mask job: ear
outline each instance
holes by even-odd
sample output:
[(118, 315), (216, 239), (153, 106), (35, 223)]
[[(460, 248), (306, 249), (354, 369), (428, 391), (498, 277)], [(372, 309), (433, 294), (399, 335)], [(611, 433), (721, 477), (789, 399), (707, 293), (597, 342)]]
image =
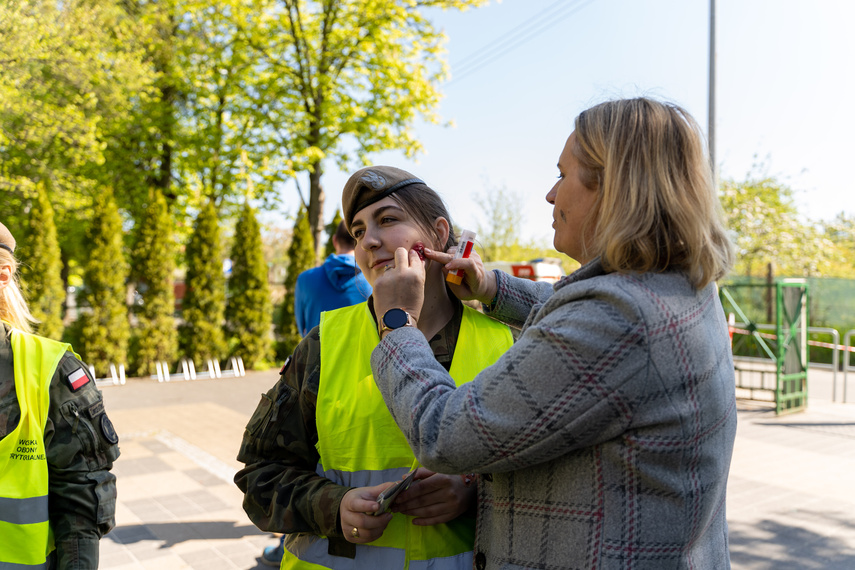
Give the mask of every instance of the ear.
[(434, 230), (440, 241), (437, 248), (443, 251), (449, 238), (450, 228), (449, 222), (443, 217), (437, 217), (434, 223)]
[(0, 292), (8, 285), (12, 282), (12, 266), (9, 264), (0, 265)]

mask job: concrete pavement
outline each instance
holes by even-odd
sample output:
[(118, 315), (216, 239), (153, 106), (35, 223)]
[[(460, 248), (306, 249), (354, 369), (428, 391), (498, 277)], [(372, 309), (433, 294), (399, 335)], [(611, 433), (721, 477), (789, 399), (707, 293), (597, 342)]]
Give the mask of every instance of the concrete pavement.
[[(101, 569), (205, 569), (263, 569), (259, 558), (263, 547), (277, 542), (270, 534), (259, 531), (248, 521), (241, 508), (242, 496), (230, 479), (241, 466), (235, 459), (244, 426), (262, 394), (277, 381), (278, 371), (251, 372), (245, 377), (160, 383), (132, 378), (126, 385), (102, 387), (108, 412), (119, 434), (122, 455), (113, 468), (118, 478), (117, 528), (101, 541)], [(855, 404), (831, 403), (824, 395), (830, 392), (830, 373), (811, 370), (808, 412), (776, 417), (766, 406), (741, 400), (739, 404), (739, 424), (728, 490), (728, 510), (733, 568), (738, 570), (855, 569)]]

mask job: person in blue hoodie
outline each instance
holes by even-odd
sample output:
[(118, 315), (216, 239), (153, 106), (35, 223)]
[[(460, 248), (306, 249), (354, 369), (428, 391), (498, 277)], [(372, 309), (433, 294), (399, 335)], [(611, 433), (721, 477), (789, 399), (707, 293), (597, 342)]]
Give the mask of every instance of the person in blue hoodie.
[(319, 324), (321, 312), (332, 310), (363, 302), (372, 294), (372, 289), (356, 265), (354, 255), (355, 241), (350, 235), (342, 221), (332, 238), (336, 253), (327, 257), (321, 266), (305, 271), (298, 276), (295, 289), (295, 312), (299, 333), (305, 337), (310, 330)]

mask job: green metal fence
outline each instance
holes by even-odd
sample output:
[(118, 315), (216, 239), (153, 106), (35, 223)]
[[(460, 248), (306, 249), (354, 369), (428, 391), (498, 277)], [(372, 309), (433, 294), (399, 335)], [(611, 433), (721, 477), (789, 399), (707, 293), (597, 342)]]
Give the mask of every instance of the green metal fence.
[[(809, 286), (805, 279), (777, 279), (771, 284), (728, 284), (720, 287), (720, 297), (726, 313), (733, 313), (740, 322), (739, 330), (744, 332), (734, 335), (734, 345), (735, 353), (738, 343), (754, 343), (757, 356), (753, 361), (735, 365), (737, 387), (748, 391), (750, 399), (755, 399), (756, 394), (771, 393), (777, 414), (801, 411), (807, 406), (808, 336)], [(774, 334), (763, 333), (758, 322), (770, 313), (774, 315)], [(764, 315), (762, 298), (772, 301), (770, 294), (774, 294), (773, 309)], [(774, 382), (768, 382), (768, 378), (774, 378)]]

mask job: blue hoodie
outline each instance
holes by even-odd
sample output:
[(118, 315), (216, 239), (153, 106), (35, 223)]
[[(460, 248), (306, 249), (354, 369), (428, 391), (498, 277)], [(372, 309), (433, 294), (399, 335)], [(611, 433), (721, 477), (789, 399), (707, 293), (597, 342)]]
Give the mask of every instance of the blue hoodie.
[(373, 290), (361, 272), (356, 266), (354, 256), (350, 254), (333, 254), (328, 256), (321, 266), (305, 271), (298, 276), (295, 288), (295, 313), (298, 329), (301, 335), (305, 336), (311, 329), (319, 324), (321, 312), (356, 304), (367, 300)]

